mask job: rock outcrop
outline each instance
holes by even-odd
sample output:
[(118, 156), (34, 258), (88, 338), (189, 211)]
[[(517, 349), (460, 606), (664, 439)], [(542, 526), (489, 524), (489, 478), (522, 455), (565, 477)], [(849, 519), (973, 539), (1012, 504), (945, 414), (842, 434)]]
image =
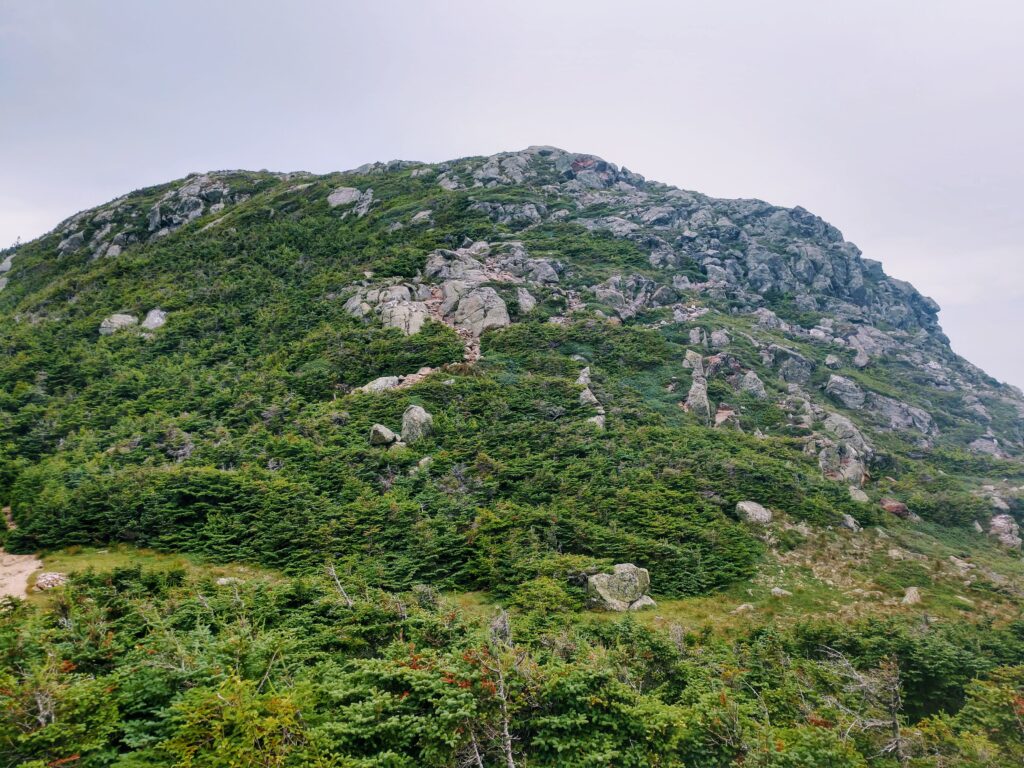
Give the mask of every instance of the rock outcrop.
[(865, 402), (865, 394), (858, 384), (850, 379), (834, 374), (829, 377), (825, 390), (827, 394), (848, 408), (855, 410), (862, 408)]
[(459, 298), (458, 305), (452, 316), (452, 320), (455, 325), (468, 331), (474, 337), (480, 337), (485, 331), (510, 325), (511, 321), (505, 303), (493, 288), (487, 287), (478, 287), (467, 292)]
[(1022, 540), (1019, 526), (1015, 519), (1010, 515), (1004, 513), (993, 516), (990, 522), (988, 532), (989, 536), (993, 537), (1001, 546), (1011, 549), (1020, 550), (1022, 546)]
[(739, 385), (740, 391), (750, 395), (759, 400), (766, 400), (768, 396), (763, 383), (755, 371), (751, 370), (745, 373), (742, 378)]
[(350, 187), (340, 187), (331, 192), (328, 196), (327, 200), (329, 208), (339, 208), (352, 207), (341, 215), (346, 216), (350, 213), (354, 214), (359, 218), (365, 216), (373, 202), (374, 194), (372, 188), (364, 191)]

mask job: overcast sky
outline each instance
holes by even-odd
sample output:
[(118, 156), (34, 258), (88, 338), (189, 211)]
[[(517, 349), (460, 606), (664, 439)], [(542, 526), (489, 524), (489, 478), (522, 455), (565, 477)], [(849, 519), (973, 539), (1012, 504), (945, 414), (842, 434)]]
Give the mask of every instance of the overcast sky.
[(66, 216), (131, 190), (203, 170), (237, 168), (325, 172), (393, 158), (433, 161), (547, 144), (598, 155), (657, 180), (723, 197), (755, 197), (786, 205), (802, 205), (831, 222), (894, 276), (909, 280), (943, 306), (940, 318), (956, 350), (1001, 379), (1024, 387), (1024, 45), (1024, 2), (974, 0), (764, 0), (633, 2), (590, 0), (283, 2), (194, 0), (0, 0), (0, 245), (41, 235)]

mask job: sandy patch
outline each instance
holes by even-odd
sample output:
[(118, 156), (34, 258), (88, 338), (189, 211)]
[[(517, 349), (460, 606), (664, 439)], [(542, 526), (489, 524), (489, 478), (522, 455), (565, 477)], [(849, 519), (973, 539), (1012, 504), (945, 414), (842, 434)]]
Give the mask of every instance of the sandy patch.
[(12, 596), (23, 598), (27, 596), (28, 582), (30, 577), (34, 572), (42, 567), (42, 561), (32, 555), (16, 555), (7, 553), (0, 548), (0, 597)]

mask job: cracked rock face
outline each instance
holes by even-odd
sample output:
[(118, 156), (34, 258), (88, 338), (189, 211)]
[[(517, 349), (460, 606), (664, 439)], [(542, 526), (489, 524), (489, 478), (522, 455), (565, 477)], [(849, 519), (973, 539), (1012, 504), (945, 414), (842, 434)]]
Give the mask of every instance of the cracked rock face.
[(505, 303), (493, 288), (487, 287), (482, 287), (474, 289), (459, 299), (458, 307), (452, 315), (452, 319), (455, 325), (469, 331), (475, 337), (481, 336), (485, 331), (510, 325), (511, 321)]
[(903, 431), (913, 429), (925, 435), (933, 434), (937, 431), (931, 414), (924, 410), (892, 398), (869, 392), (866, 397), (866, 405), (873, 413), (888, 422), (889, 429)]
[(845, 377), (833, 374), (829, 378), (825, 388), (826, 393), (832, 398), (837, 400), (850, 409), (857, 410), (863, 407), (865, 400), (865, 394), (857, 383)]
[(429, 295), (424, 286), (405, 284), (393, 284), (382, 287), (358, 289), (346, 302), (344, 310), (357, 317), (366, 317), (374, 313), (384, 326), (397, 328), (407, 335), (413, 334), (420, 331), (430, 315), (426, 303), (420, 299)]
[(374, 201), (374, 195), (372, 187), (364, 191), (351, 187), (341, 187), (331, 192), (328, 196), (327, 201), (330, 208), (351, 208), (343, 213), (342, 218), (352, 213), (358, 218), (365, 217)]
[(187, 179), (183, 185), (166, 193), (149, 211), (147, 219), (152, 238), (159, 238), (208, 213), (214, 213), (223, 209), (228, 202), (240, 202), (248, 196), (232, 194), (227, 182), (215, 174), (204, 174)]

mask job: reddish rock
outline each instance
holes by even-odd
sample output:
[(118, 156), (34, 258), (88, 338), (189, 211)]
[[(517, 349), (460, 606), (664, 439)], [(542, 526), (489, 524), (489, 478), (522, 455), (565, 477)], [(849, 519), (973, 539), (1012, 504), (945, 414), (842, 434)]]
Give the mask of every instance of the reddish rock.
[(898, 517), (905, 519), (909, 519), (912, 514), (906, 504), (890, 497), (881, 499), (880, 504), (885, 511)]

